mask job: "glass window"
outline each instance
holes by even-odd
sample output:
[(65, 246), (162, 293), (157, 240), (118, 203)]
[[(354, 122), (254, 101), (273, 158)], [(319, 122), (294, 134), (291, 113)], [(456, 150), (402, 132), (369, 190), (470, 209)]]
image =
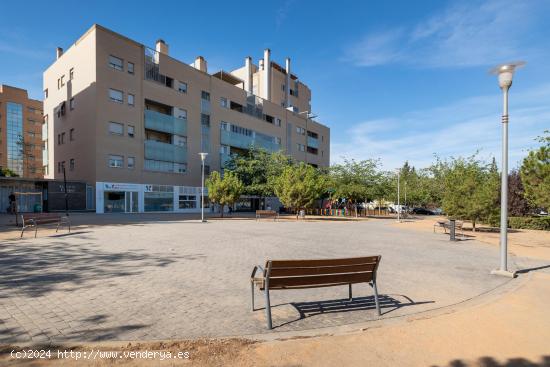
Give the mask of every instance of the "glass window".
[(115, 212), (125, 212), (125, 192), (104, 192), (104, 213)]
[(201, 99), (208, 101), (210, 101), (210, 93), (205, 91), (202, 91), (201, 94)]
[(75, 159), (70, 159), (70, 171), (73, 171), (75, 167)]
[(187, 83), (183, 82), (179, 82), (178, 87), (178, 91), (182, 93), (187, 93)]
[(130, 125), (129, 124), (127, 128), (128, 136), (132, 138), (135, 136), (135, 130), (134, 126)]
[(178, 108), (176, 108), (175, 111), (175, 116), (178, 118), (183, 119), (187, 119), (187, 110)]
[(74, 68), (71, 68), (69, 72), (69, 79), (72, 80), (73, 80), (74, 76)]
[(110, 55), (109, 58), (109, 66), (114, 69), (117, 70), (122, 71), (123, 69), (123, 60), (117, 57)]
[(176, 145), (181, 146), (185, 146), (187, 142), (187, 137), (183, 136), (175, 135), (173, 135), (173, 144)]
[(277, 126), (281, 126), (281, 120), (280, 118), (276, 118), (275, 121), (275, 125)]
[(48, 97), (48, 91), (47, 87), (44, 91), (44, 99), (47, 99)]
[(129, 169), (133, 169), (135, 166), (135, 158), (133, 157), (128, 157), (127, 160), (127, 166)]
[(61, 87), (63, 87), (65, 85), (64, 80), (65, 75), (62, 75), (60, 78)]
[(130, 62), (128, 62), (128, 73), (130, 74), (134, 74), (134, 63)]
[(7, 168), (8, 168), (21, 176), (23, 175), (23, 150), (21, 146), (23, 139), (23, 105), (11, 102), (7, 102), (6, 105), (7, 113), (6, 117), (7, 127), (6, 133), (7, 143)]
[(220, 129), (226, 131), (230, 131), (230, 124), (226, 122), (222, 121), (221, 121), (220, 125)]
[(174, 201), (173, 192), (163, 192), (157, 191), (159, 192), (144, 192), (144, 209), (146, 212), (157, 211), (173, 211), (173, 203)]
[(74, 130), (76, 129), (72, 128), (71, 127), (69, 137), (70, 141), (74, 141)]
[(109, 122), (109, 132), (112, 134), (119, 135), (123, 135), (124, 127), (124, 125), (120, 123), (114, 122)]
[(70, 110), (74, 110), (75, 106), (75, 103), (74, 98), (71, 98), (69, 102)]
[(123, 103), (123, 92), (118, 90), (113, 89), (109, 89), (109, 97), (111, 101), (119, 103)]
[(132, 94), (128, 94), (128, 105), (133, 106), (134, 106), (134, 97), (136, 97)]
[(228, 99), (223, 97), (221, 97), (220, 100), (220, 106), (224, 108), (228, 108), (229, 104), (228, 103)]
[(209, 127), (210, 125), (210, 116), (206, 114), (201, 114), (201, 125)]
[(196, 195), (179, 195), (179, 209), (192, 209), (197, 207)]
[(109, 155), (109, 167), (116, 168), (122, 168), (124, 159), (123, 156), (117, 155)]

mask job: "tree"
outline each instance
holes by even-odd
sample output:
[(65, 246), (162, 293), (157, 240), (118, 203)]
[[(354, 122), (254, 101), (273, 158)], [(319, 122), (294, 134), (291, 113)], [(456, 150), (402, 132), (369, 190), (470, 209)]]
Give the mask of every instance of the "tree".
[(525, 192), (521, 178), (520, 174), (516, 169), (510, 172), (508, 179), (508, 204), (509, 214), (512, 216), (524, 216), (528, 214), (531, 208), (528, 201), (525, 197)]
[(221, 205), (221, 215), (223, 219), (225, 205), (232, 205), (239, 199), (244, 189), (242, 182), (237, 177), (237, 176), (230, 172), (225, 172), (222, 178), (218, 171), (214, 171), (210, 175), (206, 182), (206, 186), (208, 189), (208, 195), (210, 202)]
[(524, 160), (520, 170), (522, 182), (525, 189), (525, 196), (532, 205), (539, 208), (550, 209), (550, 131), (545, 131), (546, 136), (537, 138), (543, 145), (537, 149), (530, 151), (528, 155)]
[(295, 209), (297, 213), (297, 219), (299, 210), (311, 207), (315, 202), (323, 193), (326, 187), (326, 183), (324, 178), (317, 169), (302, 162), (301, 163), (284, 167), (280, 175), (272, 178), (273, 185), (275, 193), (284, 206)]
[(4, 168), (0, 167), (0, 177), (19, 177), (19, 175), (12, 170), (8, 168)]
[(333, 165), (330, 170), (331, 199), (344, 199), (355, 207), (357, 215), (357, 204), (366, 200), (373, 199), (375, 195), (375, 188), (379, 173), (377, 171), (378, 161), (373, 159), (358, 161), (345, 159), (342, 164)]
[(229, 171), (235, 174), (244, 186), (243, 194), (257, 196), (262, 200), (264, 197), (274, 196), (274, 189), (270, 178), (279, 175), (284, 167), (291, 163), (290, 158), (282, 153), (270, 153), (262, 149), (253, 147), (244, 155), (235, 154), (225, 163), (225, 172)]
[(463, 158), (453, 159), (449, 162), (444, 163), (440, 162), (443, 173), (444, 190), (442, 198), (443, 209), (450, 216), (459, 219), (471, 220), (475, 231), (476, 222), (483, 220), (490, 220), (499, 214), (498, 200), (499, 190), (499, 175), (494, 160), (492, 164), (486, 164), (477, 160), (474, 155), (468, 158)]

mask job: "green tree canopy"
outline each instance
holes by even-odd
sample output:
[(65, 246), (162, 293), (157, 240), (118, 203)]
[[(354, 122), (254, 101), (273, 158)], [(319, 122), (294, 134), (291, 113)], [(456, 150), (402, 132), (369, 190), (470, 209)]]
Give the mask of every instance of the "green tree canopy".
[(272, 178), (273, 185), (275, 193), (284, 206), (298, 210), (308, 208), (312, 206), (318, 198), (322, 195), (326, 188), (326, 180), (317, 169), (302, 162), (301, 163), (284, 167), (280, 175)]
[(344, 159), (343, 163), (333, 165), (330, 169), (330, 181), (331, 197), (334, 199), (344, 199), (355, 204), (371, 199), (374, 199), (376, 195), (376, 186), (380, 179), (380, 172), (377, 170), (379, 162), (371, 159), (359, 161)]
[(522, 181), (525, 191), (525, 196), (533, 206), (546, 209), (550, 209), (550, 131), (545, 131), (546, 136), (540, 137), (539, 140), (543, 145), (537, 149), (530, 151), (528, 155), (524, 160), (520, 171)]
[(223, 178), (221, 176), (218, 171), (213, 171), (206, 181), (206, 186), (208, 189), (208, 195), (210, 202), (221, 205), (221, 215), (223, 218), (224, 209), (225, 205), (231, 205), (239, 199), (244, 190), (243, 184), (233, 172), (225, 172)]

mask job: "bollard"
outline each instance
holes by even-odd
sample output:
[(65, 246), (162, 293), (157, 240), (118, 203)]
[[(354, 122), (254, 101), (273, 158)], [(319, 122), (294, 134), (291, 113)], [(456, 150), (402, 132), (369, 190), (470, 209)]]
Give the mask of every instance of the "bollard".
[(456, 225), (456, 221), (455, 219), (451, 219), (450, 222), (450, 241), (456, 241), (456, 236), (455, 238), (456, 231), (455, 233)]

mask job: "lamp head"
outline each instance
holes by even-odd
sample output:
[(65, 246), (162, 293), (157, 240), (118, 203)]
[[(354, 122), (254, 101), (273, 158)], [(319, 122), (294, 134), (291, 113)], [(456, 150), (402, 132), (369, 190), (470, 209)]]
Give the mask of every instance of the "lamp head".
[(201, 161), (204, 161), (205, 160), (207, 155), (209, 154), (205, 152), (202, 152), (200, 153), (199, 154), (201, 158)]
[(508, 89), (512, 84), (513, 75), (516, 69), (522, 67), (526, 64), (524, 61), (515, 61), (517, 62), (512, 62), (499, 65), (490, 70), (490, 73), (498, 76), (499, 85), (501, 89)]

